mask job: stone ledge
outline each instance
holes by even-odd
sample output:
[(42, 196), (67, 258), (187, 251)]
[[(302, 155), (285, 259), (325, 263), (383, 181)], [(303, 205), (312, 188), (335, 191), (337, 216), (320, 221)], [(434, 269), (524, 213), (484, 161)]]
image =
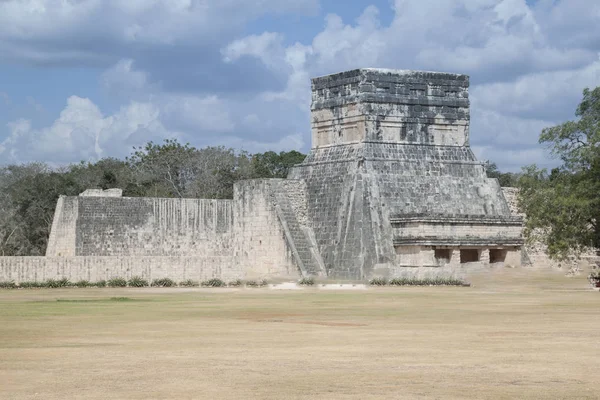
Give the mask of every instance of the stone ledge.
[(437, 215), (433, 214), (425, 214), (420, 213), (416, 214), (406, 214), (398, 215), (398, 214), (390, 216), (390, 224), (418, 223), (437, 224), (466, 225), (497, 225), (522, 226), (523, 222), (523, 218), (519, 216), (489, 215), (449, 214), (441, 214)]
[(519, 247), (524, 244), (524, 240), (521, 238), (499, 238), (495, 237), (485, 238), (457, 237), (395, 237), (393, 240), (393, 246), (412, 246), (416, 245), (423, 246), (437, 246), (460, 247)]
[(468, 98), (447, 97), (449, 98), (424, 95), (419, 97), (415, 96), (398, 95), (386, 93), (372, 93), (367, 92), (323, 99), (314, 100), (311, 105), (311, 110), (314, 111), (327, 108), (359, 103), (374, 103), (391, 104), (412, 105), (449, 107), (456, 108), (463, 108), (467, 114), (469, 107), (469, 102)]

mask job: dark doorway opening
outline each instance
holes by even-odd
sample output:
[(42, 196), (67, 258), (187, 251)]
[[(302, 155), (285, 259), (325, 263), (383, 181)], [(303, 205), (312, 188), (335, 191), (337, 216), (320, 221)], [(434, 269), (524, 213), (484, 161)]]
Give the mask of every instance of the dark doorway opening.
[(434, 251), (434, 255), (436, 260), (438, 264), (446, 264), (450, 262), (451, 258), (451, 249), (435, 249)]
[(476, 249), (461, 249), (460, 252), (460, 262), (463, 263), (474, 262), (478, 262), (480, 258), (480, 250)]
[(507, 252), (507, 250), (503, 249), (490, 249), (489, 252), (490, 263), (495, 263), (504, 262), (506, 258)]

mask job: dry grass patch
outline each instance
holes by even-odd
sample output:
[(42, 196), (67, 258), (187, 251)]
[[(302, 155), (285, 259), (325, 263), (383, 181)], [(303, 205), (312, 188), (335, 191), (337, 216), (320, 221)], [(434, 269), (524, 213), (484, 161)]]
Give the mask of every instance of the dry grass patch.
[(514, 398), (598, 398), (596, 371), (600, 370), (600, 294), (587, 289), (586, 277), (569, 278), (542, 271), (503, 270), (471, 277), (472, 288), (440, 287), (379, 288), (360, 292), (320, 292), (314, 288), (299, 292), (233, 289), (62, 289), (27, 291), (12, 290), (0, 291), (0, 399), (100, 399), (199, 398), (222, 399), (304, 399), (447, 398), (451, 399)]

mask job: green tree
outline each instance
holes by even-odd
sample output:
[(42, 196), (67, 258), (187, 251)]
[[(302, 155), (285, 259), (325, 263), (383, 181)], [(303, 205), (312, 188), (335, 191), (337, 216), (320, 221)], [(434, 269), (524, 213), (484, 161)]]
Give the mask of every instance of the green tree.
[(127, 191), (141, 196), (162, 197), (217, 198), (233, 198), (233, 182), (251, 177), (249, 155), (244, 152), (237, 152), (233, 149), (221, 146), (198, 149), (188, 144), (183, 145), (175, 139), (167, 139), (162, 145), (151, 142), (140, 148), (134, 148), (134, 151), (126, 160), (134, 175), (135, 187), (130, 187)]
[(520, 192), (519, 205), (527, 217), (525, 233), (528, 240), (538, 240), (547, 245), (549, 256), (558, 259), (563, 259), (571, 254), (577, 255), (581, 252), (593, 248), (600, 248), (600, 87), (593, 90), (584, 89), (583, 98), (576, 111), (576, 119), (543, 130), (538, 141), (546, 145), (554, 156), (561, 160), (562, 165), (549, 173), (544, 169), (540, 169), (534, 165), (526, 167), (519, 181)]
[(44, 255), (51, 226), (57, 198), (61, 194), (78, 194), (72, 191), (74, 187), (65, 174), (51, 170), (48, 166), (42, 163), (35, 163), (22, 165), (11, 165), (0, 170), (0, 192), (3, 196), (0, 200), (0, 255)]
[(498, 181), (501, 187), (516, 187), (518, 182), (519, 175), (514, 173), (504, 173), (499, 170), (495, 162), (486, 161), (486, 174), (488, 178), (494, 178), (498, 179)]
[(291, 168), (292, 167), (300, 163), (305, 159), (306, 155), (294, 150), (287, 152), (283, 151), (279, 153), (268, 151), (264, 153), (258, 153), (253, 155), (251, 160), (252, 176), (254, 178), (286, 178)]
[(188, 144), (182, 145), (175, 139), (166, 139), (163, 144), (157, 144), (151, 141), (142, 147), (134, 147), (133, 153), (125, 160), (134, 172), (139, 193), (157, 197), (184, 197), (190, 184), (194, 177), (195, 167), (192, 162), (196, 149)]

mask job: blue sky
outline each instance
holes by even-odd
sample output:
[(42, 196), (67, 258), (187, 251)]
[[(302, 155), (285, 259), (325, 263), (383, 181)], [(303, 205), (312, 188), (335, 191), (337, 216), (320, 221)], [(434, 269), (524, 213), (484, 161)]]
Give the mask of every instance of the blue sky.
[(331, 0), (264, 0), (256, 2), (237, 0), (75, 0), (4, 0), (0, 2), (0, 163), (46, 161), (57, 165), (110, 156), (125, 157), (135, 145), (174, 137), (197, 146), (222, 145), (254, 151), (299, 149), (306, 152), (310, 147), (309, 105), (311, 77), (358, 67), (421, 69), (465, 73), (471, 75), (471, 145), (479, 158), (493, 160), (504, 170), (518, 171), (523, 164), (553, 165), (537, 141), (541, 129), (572, 118), (584, 87), (600, 86), (600, 3), (587, 0), (401, 0), (353, 1)]

